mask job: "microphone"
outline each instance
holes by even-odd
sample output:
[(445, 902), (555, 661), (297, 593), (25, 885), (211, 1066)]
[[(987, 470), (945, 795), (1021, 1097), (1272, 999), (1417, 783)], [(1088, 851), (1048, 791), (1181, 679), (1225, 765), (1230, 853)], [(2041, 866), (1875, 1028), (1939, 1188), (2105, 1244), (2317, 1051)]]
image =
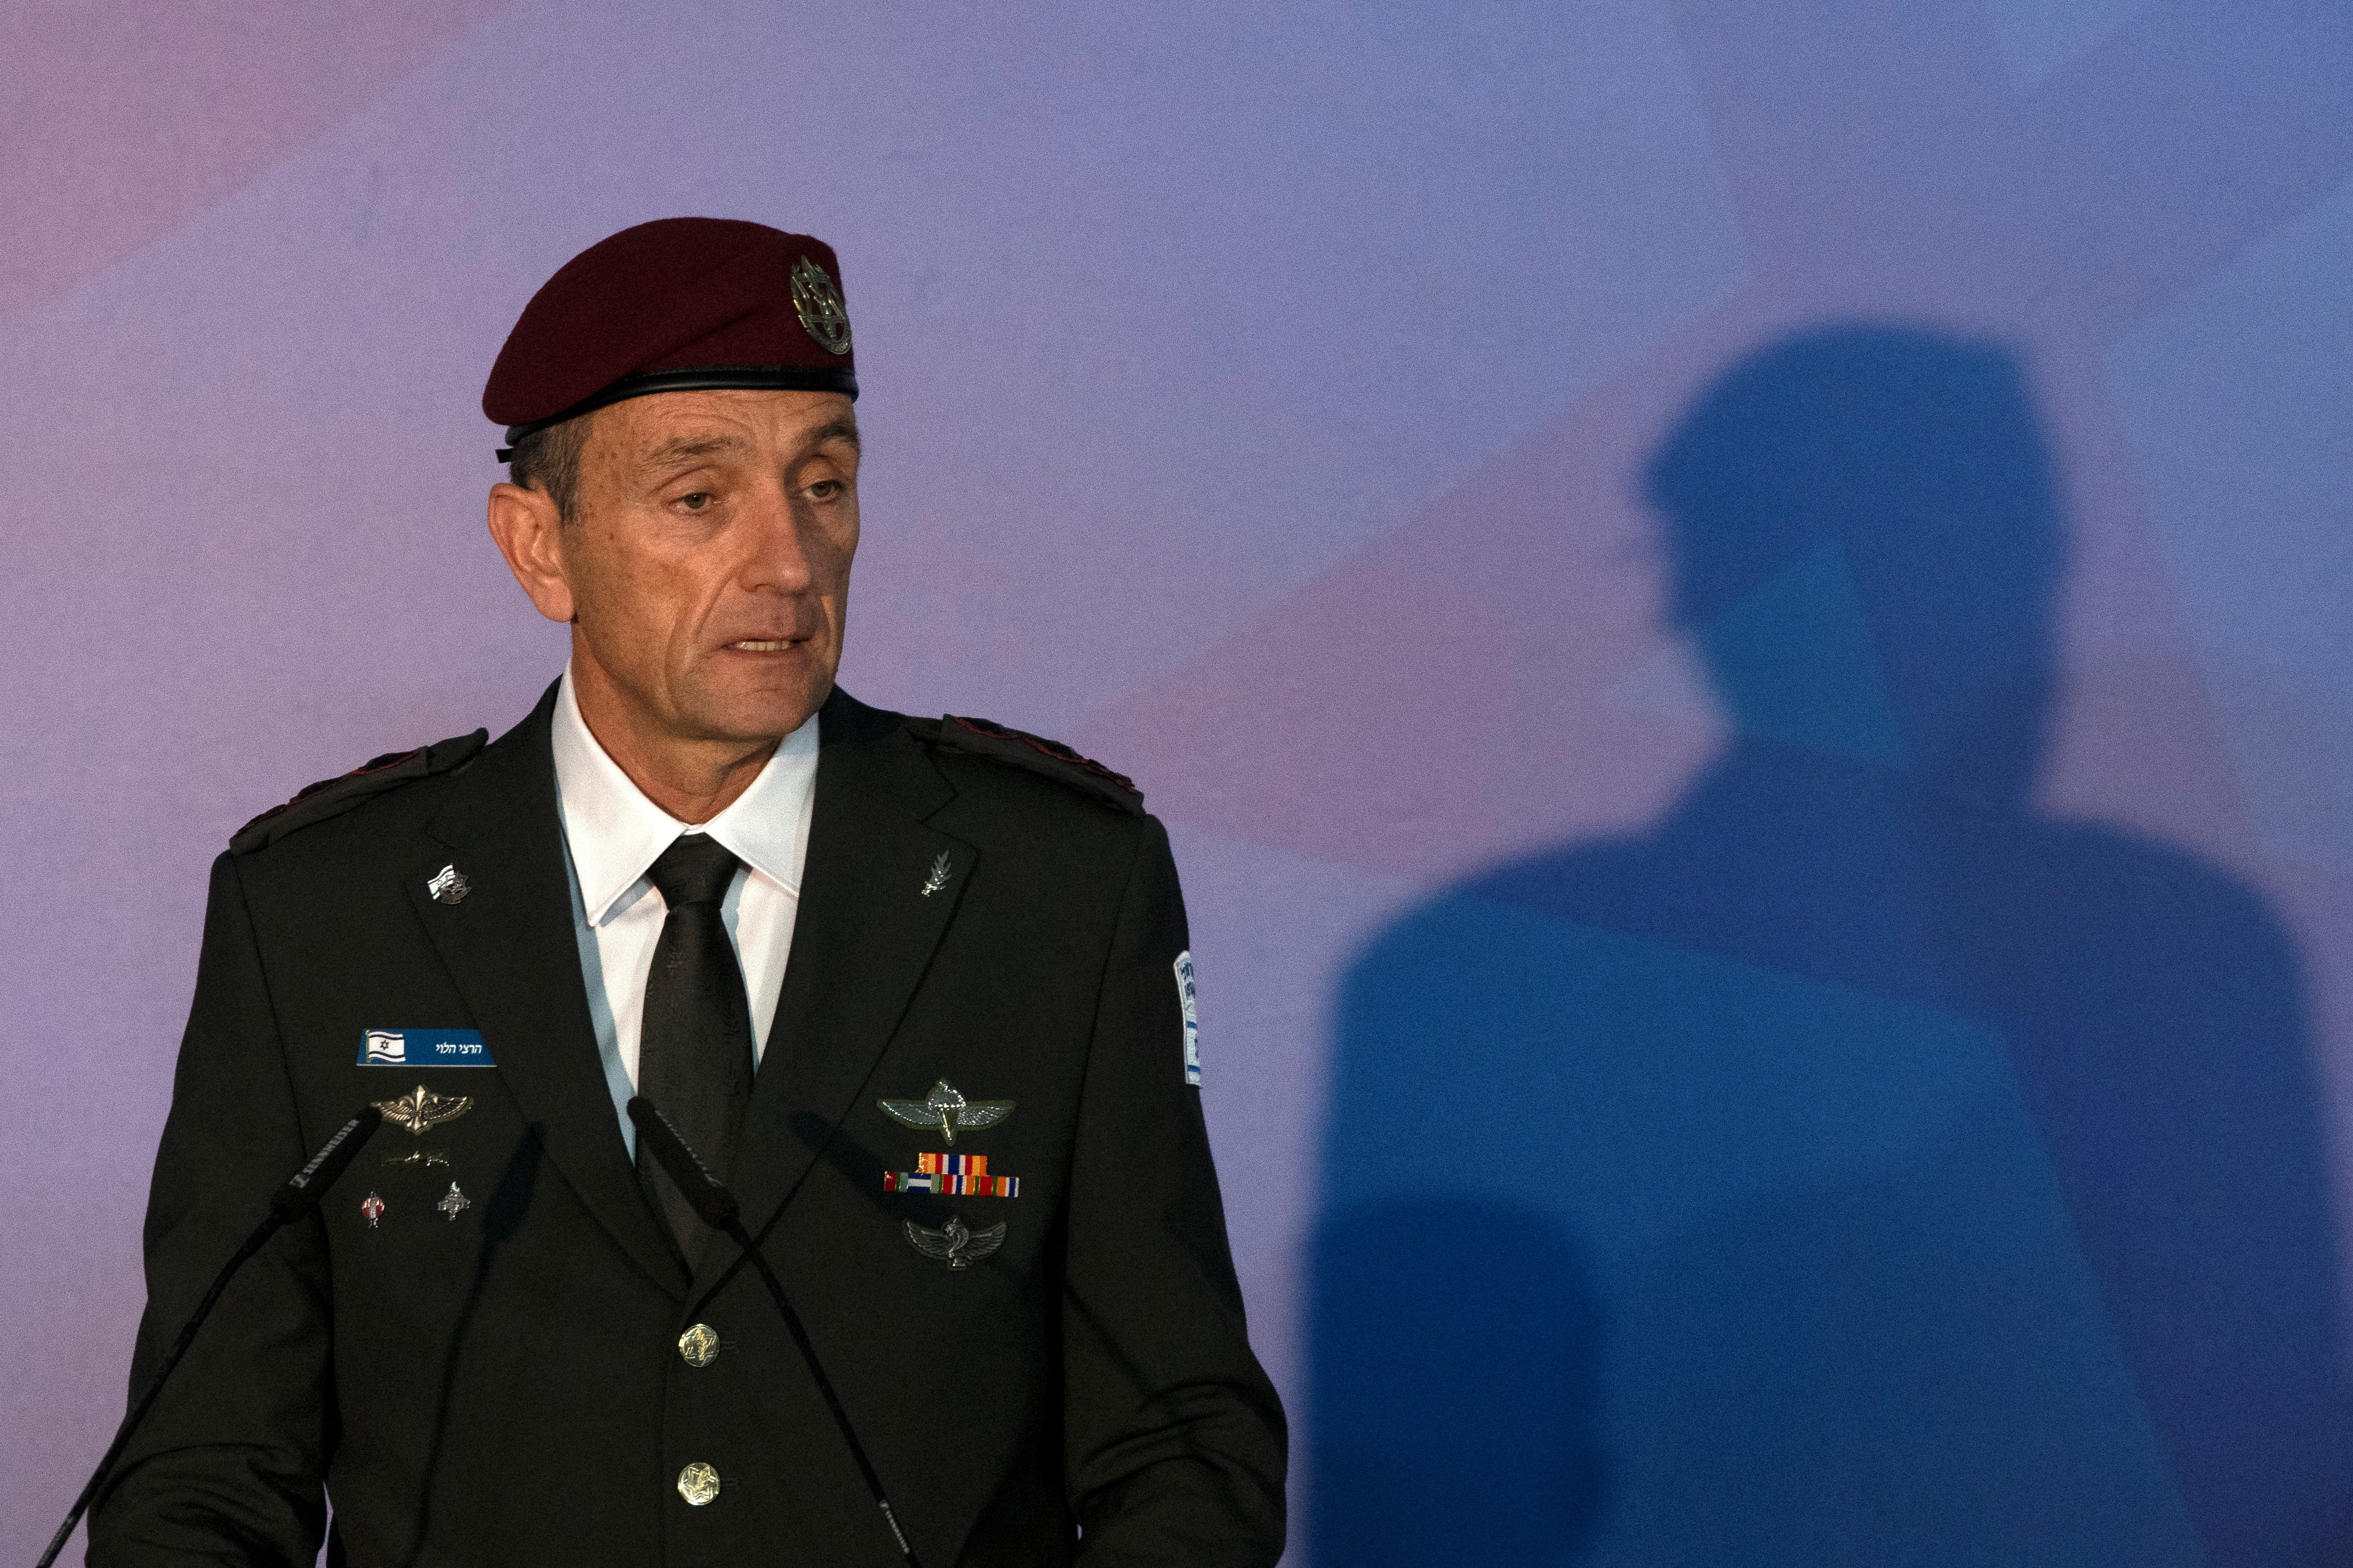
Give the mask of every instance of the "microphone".
[(37, 1568), (50, 1568), (100, 1487), (235, 1275), (282, 1226), (315, 1213), (330, 1186), (343, 1173), (381, 1123), (384, 1113), (368, 1105), (341, 1126), (302, 1168), (271, 1194), (265, 1216), (222, 1268), (164, 1357), (144, 1393), (124, 1419), (116, 1435), (39, 1561)]
[(778, 1279), (743, 1226), (738, 1200), (727, 1186), (712, 1176), (678, 1131), (649, 1100), (640, 1095), (628, 1100), (626, 1110), (656, 1161), (702, 1222), (732, 1238), (757, 1271), (796, 1344), (829, 1413), (909, 1568), (921, 1566), (899, 1522), (880, 1478), (857, 1435), (798, 1315), (791, 1305)]
[(641, 1139), (645, 1139), (659, 1165), (702, 1222), (749, 1247), (741, 1235), (740, 1206), (733, 1193), (707, 1170), (681, 1136), (648, 1098), (638, 1095), (628, 1101), (626, 1109)]
[(385, 1113), (371, 1104), (343, 1124), (303, 1168), (287, 1180), (269, 1199), (269, 1208), (277, 1223), (270, 1229), (307, 1217), (320, 1207), (329, 1188), (342, 1176), (382, 1122)]

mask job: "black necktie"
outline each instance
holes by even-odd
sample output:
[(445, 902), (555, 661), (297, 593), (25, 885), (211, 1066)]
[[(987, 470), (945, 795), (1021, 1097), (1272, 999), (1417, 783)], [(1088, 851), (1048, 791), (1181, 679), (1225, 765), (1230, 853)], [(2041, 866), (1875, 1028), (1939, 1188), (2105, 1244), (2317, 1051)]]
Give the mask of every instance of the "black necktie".
[[(740, 863), (735, 856), (704, 834), (684, 834), (664, 851), (647, 874), (669, 909), (649, 973), (641, 1017), (638, 1088), (673, 1124), (718, 1180), (730, 1180), (737, 1130), (749, 1096), (754, 1068), (747, 997), (739, 961), (722, 918), (722, 902)], [(704, 1237), (704, 1228), (667, 1175), (659, 1172), (642, 1139), (637, 1147), (638, 1165), (691, 1267)]]

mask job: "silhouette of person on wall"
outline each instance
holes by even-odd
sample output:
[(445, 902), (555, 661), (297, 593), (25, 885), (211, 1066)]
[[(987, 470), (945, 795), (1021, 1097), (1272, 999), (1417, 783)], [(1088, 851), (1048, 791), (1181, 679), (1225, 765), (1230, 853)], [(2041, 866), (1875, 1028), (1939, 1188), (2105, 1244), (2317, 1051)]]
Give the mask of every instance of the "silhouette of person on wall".
[[(2336, 1245), (2298, 966), (2276, 923), (2248, 889), (2186, 855), (2116, 829), (2042, 816), (2031, 800), (2054, 689), (2052, 627), (2065, 546), (2050, 462), (2021, 375), (2000, 348), (1905, 328), (1820, 329), (1766, 348), (1725, 374), (1670, 434), (1644, 477), (1672, 557), (1672, 612), (1729, 712), (1736, 739), (1664, 820), (1639, 837), (1540, 853), (1468, 880), (1408, 914), (1353, 965), (1342, 998), (1310, 1324), (1311, 1540), (1321, 1563), (1873, 1563), (2268, 1564), (2335, 1561), (2352, 1469)], [(1399, 1324), (1483, 1347), (1474, 1375), (1381, 1382)], [(1417, 1511), (1447, 1554), (1396, 1555), (1362, 1520)], [(1450, 1452), (1471, 1433), (1514, 1458), (1484, 1484)], [(1538, 1256), (1564, 1284), (1528, 1288)], [(1512, 1520), (1549, 1519), (1539, 1547)]]

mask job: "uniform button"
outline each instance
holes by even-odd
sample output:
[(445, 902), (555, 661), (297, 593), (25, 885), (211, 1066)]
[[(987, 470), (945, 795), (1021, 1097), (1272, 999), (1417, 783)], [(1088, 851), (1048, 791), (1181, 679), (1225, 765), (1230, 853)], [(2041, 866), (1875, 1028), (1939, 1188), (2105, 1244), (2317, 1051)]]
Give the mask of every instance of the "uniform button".
[(721, 1489), (721, 1478), (715, 1468), (707, 1463), (698, 1461), (688, 1464), (681, 1470), (676, 1485), (681, 1496), (691, 1506), (700, 1507), (707, 1504), (717, 1497)]
[(708, 1365), (716, 1359), (721, 1348), (721, 1342), (715, 1331), (705, 1323), (696, 1323), (679, 1337), (678, 1346), (681, 1356), (690, 1367), (701, 1368)]

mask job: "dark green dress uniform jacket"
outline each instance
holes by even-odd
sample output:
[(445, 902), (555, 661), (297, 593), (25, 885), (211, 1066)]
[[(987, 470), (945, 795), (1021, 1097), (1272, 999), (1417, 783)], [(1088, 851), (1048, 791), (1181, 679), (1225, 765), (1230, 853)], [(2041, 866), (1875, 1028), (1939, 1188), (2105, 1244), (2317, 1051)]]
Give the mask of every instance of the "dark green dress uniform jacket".
[[(91, 1563), (311, 1563), (333, 1506), (332, 1560), (357, 1564), (894, 1564), (898, 1552), (756, 1275), (718, 1237), (689, 1275), (634, 1178), (585, 1003), (549, 746), (553, 691), (528, 721), (455, 770), (407, 782), (215, 866), (195, 998), (154, 1176), (144, 1239), (149, 1290), (134, 1390), (275, 1185), (356, 1108), (423, 1086), (473, 1107), (419, 1140), (387, 1124), (308, 1225), (281, 1234), (232, 1286), (95, 1513)], [(791, 1294), (924, 1564), (1271, 1564), (1282, 1552), (1285, 1436), (1279, 1402), (1249, 1347), (1198, 1089), (1186, 1085), (1176, 961), (1188, 939), (1166, 835), (1156, 820), (1038, 773), (932, 742), (923, 725), (834, 694), (822, 711), (813, 823), (789, 966), (741, 1134), (733, 1181), (749, 1225)], [(493, 1068), (355, 1066), (365, 1028), (476, 1028)], [(886, 1116), (879, 1098), (921, 1099), (942, 1079), (970, 1098), (1015, 1101), (1002, 1125), (947, 1142)], [(884, 1190), (922, 1152), (977, 1153), (1020, 1183), (1016, 1197), (940, 1197)], [(995, 1255), (955, 1269), (910, 1245), (905, 1220), (941, 1230), (949, 1215), (1008, 1230)], [(718, 1497), (691, 1507), (677, 1481), (696, 1462), (717, 1469)], [(688, 1365), (679, 1340), (700, 1321), (722, 1342), (709, 1365)], [(427, 885), (447, 865), (469, 880), (462, 901), (437, 901)], [(448, 1166), (384, 1164), (419, 1146), (445, 1151)], [(436, 1206), (454, 1180), (471, 1205), (450, 1215)], [(387, 1205), (372, 1229), (361, 1207), (372, 1189)]]

